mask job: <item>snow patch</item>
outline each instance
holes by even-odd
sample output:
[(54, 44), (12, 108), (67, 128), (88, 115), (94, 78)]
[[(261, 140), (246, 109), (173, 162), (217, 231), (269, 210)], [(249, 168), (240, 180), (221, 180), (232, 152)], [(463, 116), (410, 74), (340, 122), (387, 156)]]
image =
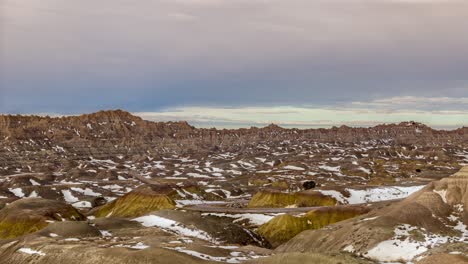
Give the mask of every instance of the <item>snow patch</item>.
[(39, 198), (40, 197), (37, 193), (36, 191), (32, 191), (29, 195), (28, 198)]
[(79, 199), (77, 197), (73, 196), (73, 195), (70, 190), (63, 190), (61, 191), (63, 195), (66, 202), (70, 203), (74, 203), (79, 202)]
[(337, 173), (341, 172), (341, 168), (340, 166), (334, 167), (325, 165), (321, 165), (317, 167), (321, 168), (320, 169), (331, 172), (337, 172)]
[(87, 196), (92, 196), (97, 197), (102, 196), (102, 194), (95, 192), (91, 189), (90, 188), (86, 188), (84, 189), (76, 187), (72, 187), (71, 190), (75, 191)]
[(92, 208), (92, 204), (90, 202), (86, 201), (78, 201), (80, 202), (73, 203), (72, 206), (76, 208)]
[(334, 190), (319, 190), (322, 194), (330, 196), (334, 198), (339, 202), (343, 204), (360, 204), (374, 202), (384, 201), (398, 199), (403, 199), (425, 187), (425, 184), (420, 186), (411, 186), (407, 187), (397, 186), (393, 186), (373, 188), (361, 190), (347, 188), (346, 191), (350, 193), (350, 197), (345, 197), (342, 193)]
[(204, 213), (203, 216), (209, 216), (209, 215), (213, 216), (222, 217), (235, 218), (234, 222), (238, 222), (247, 219), (251, 224), (259, 226), (264, 224), (268, 222), (276, 216), (274, 215), (256, 214), (252, 213), (240, 214), (235, 214), (215, 213)]
[(20, 198), (26, 197), (25, 196), (25, 194), (24, 194), (22, 189), (20, 188), (9, 188), (8, 190), (14, 194), (16, 196)]
[(41, 184), (36, 181), (32, 179), (29, 179), (29, 180), (33, 186), (40, 186)]
[(442, 199), (444, 203), (447, 203), (446, 194), (447, 194), (447, 190), (435, 190), (434, 188), (433, 192), (437, 193)]
[[(456, 241), (463, 242), (468, 236), (468, 232), (465, 225), (460, 222), (453, 228), (462, 232), (461, 237), (456, 237), (444, 236), (427, 232), (425, 229), (406, 224), (395, 227), (394, 236), (392, 239), (380, 242), (379, 244), (370, 250), (368, 252), (365, 256), (372, 259), (383, 262), (397, 262), (403, 260), (408, 262), (412, 260), (417, 256), (429, 250), (430, 249), (446, 243), (451, 243)], [(425, 237), (417, 240), (412, 239), (410, 233), (412, 231), (417, 231)]]
[(217, 241), (204, 231), (196, 229), (192, 229), (185, 226), (173, 220), (153, 215), (146, 215), (148, 216), (143, 216), (132, 220), (135, 221), (140, 222), (143, 226), (148, 227), (158, 227), (164, 230), (169, 232), (174, 233), (185, 236), (193, 237), (212, 242), (217, 243)]
[(34, 255), (45, 256), (46, 254), (40, 251), (37, 251), (30, 248), (21, 248), (16, 251), (27, 254)]
[(288, 166), (284, 166), (283, 168), (289, 170), (302, 171), (306, 170), (304, 168), (296, 166), (290, 165), (286, 165)]

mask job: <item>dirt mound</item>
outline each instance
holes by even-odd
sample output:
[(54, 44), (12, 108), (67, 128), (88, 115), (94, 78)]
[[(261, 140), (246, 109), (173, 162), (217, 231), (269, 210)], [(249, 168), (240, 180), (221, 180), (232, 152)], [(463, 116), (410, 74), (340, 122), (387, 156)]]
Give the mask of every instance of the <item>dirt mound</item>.
[(175, 208), (175, 202), (163, 193), (154, 191), (151, 187), (144, 187), (146, 188), (141, 188), (128, 193), (121, 197), (101, 207), (97, 208), (90, 213), (97, 217), (135, 217), (143, 215), (150, 212), (165, 209), (171, 209)]
[(443, 202), (440, 196), (432, 191), (433, 184), (430, 184), (422, 190), (410, 196), (406, 199), (398, 203), (393, 205), (385, 210), (382, 210), (378, 213), (383, 217), (388, 218), (390, 222), (410, 224), (410, 225), (417, 226), (427, 229), (432, 232), (438, 232), (442, 230), (447, 231), (444, 223), (438, 217), (446, 218), (451, 214), (452, 208)]
[(302, 207), (325, 206), (332, 206), (336, 205), (337, 201), (333, 198), (322, 194), (318, 192), (307, 192), (285, 193), (277, 191), (271, 190), (265, 190), (256, 193), (249, 202), (248, 207), (254, 208), (259, 207)]
[(258, 228), (258, 233), (265, 237), (274, 247), (281, 245), (303, 231), (311, 229), (318, 229), (328, 225), (354, 217), (368, 212), (369, 209), (362, 207), (327, 207), (313, 210), (309, 212), (304, 216), (297, 217), (287, 214), (278, 216)]
[(278, 246), (292, 238), (296, 235), (305, 230), (310, 229), (311, 225), (307, 218), (303, 217), (296, 217), (288, 214), (284, 214), (276, 217), (271, 220), (258, 228), (257, 232), (266, 238), (274, 247)]
[(225, 243), (240, 245), (252, 245), (267, 248), (271, 248), (271, 245), (263, 237), (239, 224), (232, 222), (232, 219), (219, 217), (208, 214), (202, 214), (195, 212), (183, 212), (176, 210), (164, 210), (153, 213), (156, 215), (182, 223), (187, 226), (201, 230), (205, 232), (218, 241), (222, 241)]
[(311, 211), (307, 213), (305, 217), (309, 219), (311, 223), (313, 229), (318, 229), (331, 224), (361, 215), (369, 212), (371, 210), (367, 208), (359, 206), (342, 206), (338, 207), (328, 207), (318, 208)]
[(329, 255), (325, 254), (303, 253), (287, 253), (285, 254), (280, 254), (269, 257), (259, 259), (245, 262), (251, 264), (284, 264), (282, 263), (295, 264), (313, 263), (322, 264), (344, 264), (342, 263), (351, 264), (358, 264), (373, 263), (368, 261), (361, 259), (356, 258), (349, 255), (341, 254), (337, 254)]
[(304, 231), (286, 243), (277, 248), (276, 252), (295, 252), (299, 251), (320, 252), (335, 252), (346, 251), (365, 256), (381, 261), (396, 261), (402, 259), (406, 261), (410, 261), (419, 255), (430, 254), (431, 250), (450, 242), (457, 242), (466, 243), (468, 238), (466, 206), (466, 196), (468, 187), (467, 168), (463, 168), (460, 172), (442, 180), (430, 183), (426, 187), (402, 201), (389, 205), (383, 205), (369, 213), (366, 217), (361, 217), (348, 221), (330, 226), (326, 229)]
[(0, 212), (0, 238), (12, 238), (38, 231), (46, 227), (50, 222), (67, 220), (82, 221), (86, 219), (81, 213), (71, 206), (60, 201), (48, 200), (40, 198), (25, 198), (16, 201), (4, 207)]
[(393, 231), (392, 226), (397, 223), (386, 219), (378, 219), (378, 221), (363, 221), (366, 218), (360, 217), (359, 220), (348, 221), (328, 226), (326, 229), (310, 230), (303, 231), (293, 238), (276, 249), (276, 252), (286, 253), (287, 252), (315, 252), (338, 253), (349, 245), (352, 245), (354, 252), (366, 252), (368, 248), (384, 240), (391, 238)]
[(137, 250), (126, 248), (102, 248), (90, 245), (82, 245), (78, 244), (65, 246), (53, 244), (47, 244), (39, 244), (33, 247), (40, 253), (33, 254), (19, 253), (21, 246), (16, 244), (5, 248), (0, 247), (0, 258), (2, 263), (29, 264), (57, 264), (61, 263), (74, 264), (89, 264), (102, 263), (125, 264), (164, 264), (168, 263), (181, 264), (208, 263), (206, 261), (183, 254), (168, 249), (154, 248), (142, 250)]
[(134, 221), (132, 221), (128, 219), (122, 218), (113, 217), (111, 218), (97, 218), (93, 220), (92, 221), (92, 222), (95, 226), (101, 230), (115, 230), (129, 228), (138, 228), (142, 225)]
[(101, 236), (101, 234), (97, 228), (93, 226), (86, 222), (72, 222), (58, 222), (52, 223), (37, 233), (44, 236), (49, 236), (56, 237), (54, 236), (63, 237), (94, 237)]
[(435, 254), (437, 255), (430, 256), (416, 263), (419, 264), (464, 264), (468, 263), (468, 257), (465, 256), (460, 254)]

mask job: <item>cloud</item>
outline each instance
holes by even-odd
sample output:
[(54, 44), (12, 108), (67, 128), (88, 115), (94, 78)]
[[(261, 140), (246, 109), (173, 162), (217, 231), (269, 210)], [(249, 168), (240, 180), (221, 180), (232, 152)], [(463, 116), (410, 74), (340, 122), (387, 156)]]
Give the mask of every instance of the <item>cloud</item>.
[[(468, 64), (468, 1), (413, 1), (377, 0), (152, 0), (131, 1), (125, 0), (79, 1), (27, 0), (21, 1), (5, 0), (0, 2), (2, 26), (0, 42), (0, 112), (61, 112), (74, 113), (95, 111), (104, 108), (122, 108), (137, 112), (149, 112), (195, 105), (207, 107), (231, 107), (235, 109), (252, 106), (271, 107), (289, 105), (297, 107), (336, 108), (378, 107), (381, 113), (404, 109), (423, 104), (424, 111), (463, 110), (463, 103), (441, 104), (409, 101), (408, 97), (448, 98), (468, 98), (466, 69)], [(391, 102), (379, 101), (379, 98), (393, 98)]]
[(431, 110), (431, 112), (443, 113), (445, 112), (449, 114), (459, 112), (463, 112), (468, 109), (467, 107), (468, 101), (468, 97), (435, 97), (413, 96), (397, 96), (383, 99), (377, 99), (367, 102), (352, 102), (351, 105), (357, 107), (390, 111), (399, 111), (403, 109), (422, 110)]
[(168, 16), (169, 18), (174, 19), (180, 21), (192, 21), (196, 19), (197, 19), (197, 17), (189, 14), (183, 13), (172, 13), (168, 14)]
[[(346, 107), (306, 107), (284, 106), (258, 107), (240, 107), (234, 108), (194, 106), (169, 109), (157, 112), (140, 112), (134, 113), (145, 119), (156, 121), (165, 121), (182, 120), (201, 127), (239, 127), (262, 126), (273, 123), (289, 127), (328, 127), (342, 125), (365, 127), (383, 123), (396, 123), (404, 121), (415, 121), (422, 122), (437, 128), (456, 128), (464, 126), (468, 117), (468, 109), (452, 110), (424, 110), (426, 103), (431, 104), (438, 103), (445, 104), (465, 102), (466, 99), (441, 97), (439, 101), (437, 97), (423, 98), (406, 98), (385, 98), (367, 102), (355, 102)], [(393, 108), (391, 102), (397, 102), (404, 107)]]

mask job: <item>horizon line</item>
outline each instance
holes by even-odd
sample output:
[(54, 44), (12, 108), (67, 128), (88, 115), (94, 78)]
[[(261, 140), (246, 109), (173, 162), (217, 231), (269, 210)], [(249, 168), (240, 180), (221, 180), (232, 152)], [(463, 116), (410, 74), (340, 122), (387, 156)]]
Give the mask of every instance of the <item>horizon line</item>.
[(330, 129), (343, 127), (358, 128), (371, 128), (383, 125), (399, 125), (407, 123), (419, 124), (438, 131), (453, 131), (465, 128), (468, 126), (462, 125), (444, 126), (430, 125), (424, 122), (413, 120), (403, 120), (395, 122), (374, 121), (360, 122), (353, 122), (319, 123), (315, 122), (305, 123), (283, 122), (237, 122), (217, 121), (213, 120), (211, 121), (177, 120), (157, 120), (149, 118), (145, 118), (145, 114), (150, 113), (161, 113), (159, 112), (133, 112), (121, 109), (108, 109), (106, 110), (102, 110), (90, 112), (82, 113), (65, 114), (55, 113), (0, 113), (0, 116), (14, 116), (31, 117), (29, 116), (56, 118), (71, 117), (78, 117), (84, 115), (91, 115), (103, 112), (116, 112), (120, 111), (128, 113), (133, 116), (138, 117), (145, 121), (160, 123), (175, 123), (184, 122), (193, 127), (199, 129), (214, 129), (221, 130), (260, 128), (265, 128), (272, 125), (277, 126), (283, 129), (295, 129), (299, 130), (316, 129)]

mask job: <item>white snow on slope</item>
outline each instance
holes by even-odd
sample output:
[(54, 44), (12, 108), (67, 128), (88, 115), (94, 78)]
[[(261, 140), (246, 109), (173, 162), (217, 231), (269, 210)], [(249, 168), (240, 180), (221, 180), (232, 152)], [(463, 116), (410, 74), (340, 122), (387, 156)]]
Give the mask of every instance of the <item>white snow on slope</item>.
[(119, 244), (112, 247), (122, 247), (134, 249), (141, 250), (148, 248), (149, 248), (149, 246), (141, 242), (136, 243), (138, 244), (133, 245), (129, 245)]
[(223, 257), (211, 256), (207, 254), (198, 252), (197, 251), (189, 250), (184, 247), (176, 247), (174, 248), (166, 247), (166, 249), (174, 250), (178, 252), (184, 253), (191, 256), (204, 260), (211, 261), (219, 262), (232, 263), (240, 263), (249, 259), (249, 258), (241, 256), (237, 256), (237, 255), (241, 255), (239, 254), (231, 254), (236, 256), (230, 257)]
[(371, 174), (371, 171), (369, 169), (362, 167), (357, 168), (367, 174)]
[(251, 164), (251, 163), (240, 160), (236, 162), (245, 168), (255, 168), (255, 165)]
[[(204, 204), (223, 204), (226, 202), (222, 201), (214, 201), (196, 200), (175, 200), (176, 204), (179, 206), (195, 205)], [(179, 194), (180, 196), (180, 193)]]
[(66, 202), (71, 203), (75, 203), (79, 201), (79, 199), (77, 197), (73, 196), (73, 195), (70, 190), (63, 190), (61, 191), (63, 195)]
[(135, 245), (130, 247), (132, 249), (141, 249), (139, 250), (149, 248), (149, 246), (141, 242), (139, 242)]
[(317, 167), (321, 168), (320, 169), (331, 172), (341, 172), (341, 167), (339, 166), (335, 167), (324, 165), (322, 165)]
[(37, 193), (36, 191), (32, 191), (29, 195), (28, 198), (39, 198), (40, 197)]
[(286, 165), (288, 166), (284, 166), (283, 168), (289, 170), (304, 171), (305, 169), (301, 167), (290, 165)]
[(337, 191), (331, 190), (319, 190), (322, 194), (331, 196), (341, 203), (346, 204), (357, 204), (390, 200), (398, 199), (402, 199), (407, 197), (412, 194), (422, 189), (425, 185), (419, 186), (408, 186), (410, 187), (393, 186), (373, 188), (361, 190), (353, 189), (344, 189), (350, 193), (350, 197), (346, 197), (341, 193)]
[(73, 203), (72, 206), (76, 208), (92, 208), (92, 204), (88, 201), (78, 201), (80, 202)]
[(447, 194), (447, 190), (438, 190), (438, 191), (434, 189), (433, 192), (434, 192), (441, 196), (442, 199), (444, 203), (447, 203), (446, 194)]
[(20, 198), (26, 197), (25, 196), (25, 194), (24, 194), (22, 189), (20, 188), (9, 188), (8, 190), (14, 194), (16, 196)]
[(33, 186), (40, 186), (41, 184), (36, 181), (32, 179), (29, 180)]
[(195, 178), (212, 178), (209, 176), (197, 173), (188, 173), (185, 175)]
[(396, 186), (392, 187), (387, 187), (377, 188), (364, 190), (360, 190), (346, 189), (351, 195), (348, 201), (351, 204), (356, 204), (361, 203), (381, 201), (406, 198), (413, 193), (420, 190), (425, 186), (415, 186), (405, 187)]
[(36, 255), (45, 256), (46, 254), (40, 251), (37, 251), (30, 248), (21, 248), (16, 251), (32, 255)]
[(212, 242), (216, 243), (216, 240), (207, 233), (201, 230), (193, 229), (186, 227), (182, 224), (170, 219), (165, 218), (153, 215), (149, 215), (136, 218), (132, 220), (134, 221), (140, 222), (143, 226), (148, 227), (158, 227), (164, 230), (169, 232), (174, 233), (185, 236), (193, 237)]
[(88, 196), (92, 196), (97, 197), (102, 196), (102, 194), (94, 192), (92, 189), (88, 188), (83, 189), (81, 188), (75, 187), (71, 187), (71, 190), (81, 193), (84, 195)]
[(251, 213), (239, 214), (235, 214), (215, 213), (204, 213), (203, 216), (212, 215), (210, 216), (224, 217), (235, 218), (234, 222), (238, 222), (247, 219), (251, 224), (259, 226), (268, 222), (275, 217), (275, 215), (257, 214)]
[[(364, 256), (381, 262), (395, 262), (404, 261), (409, 262), (417, 256), (427, 251), (431, 248), (433, 248), (443, 244), (457, 241), (461, 242), (465, 240), (468, 232), (467, 230), (465, 234), (466, 227), (461, 227), (462, 234), (461, 237), (456, 237), (444, 236), (436, 234), (427, 233), (425, 229), (404, 224), (395, 228), (394, 233), (395, 234), (393, 238), (382, 242), (370, 250)], [(410, 238), (410, 232), (416, 230), (425, 236), (423, 240), (415, 240)], [(461, 226), (456, 226), (455, 229), (456, 229)]]

